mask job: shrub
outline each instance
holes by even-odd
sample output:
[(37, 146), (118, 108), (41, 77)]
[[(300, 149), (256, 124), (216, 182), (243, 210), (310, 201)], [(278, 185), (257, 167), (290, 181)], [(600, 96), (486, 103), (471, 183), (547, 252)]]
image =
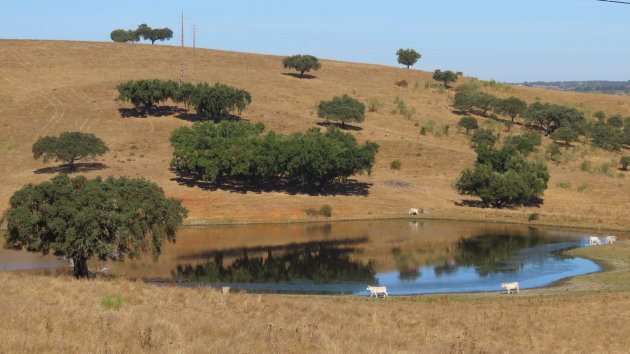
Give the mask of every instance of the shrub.
[(400, 170), (401, 168), (401, 161), (399, 160), (393, 160), (390, 164), (390, 169), (396, 170)]
[(493, 147), (497, 141), (497, 137), (494, 134), (492, 130), (488, 129), (479, 129), (474, 132), (470, 139), (471, 144), (476, 148), (482, 146)]
[(370, 112), (378, 112), (378, 110), (382, 107), (382, 103), (377, 99), (375, 98), (369, 98), (367, 101), (367, 110)]
[(100, 304), (104, 309), (113, 310), (119, 310), (123, 302), (123, 298), (121, 294), (117, 293), (118, 294), (110, 295), (104, 295), (101, 300)]
[(313, 208), (306, 208), (308, 209), (304, 209), (303, 211), (306, 215), (311, 217), (318, 216), (319, 214), (318, 210), (317, 210)]
[(582, 162), (580, 166), (580, 170), (586, 172), (590, 172), (591, 170), (592, 165), (590, 161), (588, 160), (586, 160)]
[(322, 206), (321, 206), (318, 212), (320, 216), (331, 217), (332, 215), (332, 208), (330, 205), (326, 204)]
[(530, 213), (528, 217), (528, 221), (534, 221), (539, 219), (540, 215), (539, 213)]
[(546, 159), (551, 161), (558, 165), (560, 162), (561, 153), (560, 149), (558, 145), (554, 143), (548, 145), (545, 149), (545, 153)]
[(463, 116), (459, 121), (457, 125), (459, 127), (461, 127), (465, 129), (467, 135), (469, 132), (469, 130), (474, 130), (479, 128), (478, 122), (476, 118), (468, 116)]
[(565, 181), (563, 182), (559, 182), (555, 185), (558, 187), (563, 188), (570, 188), (571, 186), (571, 182), (567, 182)]
[(584, 183), (586, 184), (580, 184), (582, 185), (578, 186), (577, 191), (580, 192), (581, 192), (589, 188), (590, 186), (591, 185)]
[(630, 156), (624, 156), (620, 158), (620, 162), (619, 162), (624, 170), (628, 170), (628, 166), (630, 166)]

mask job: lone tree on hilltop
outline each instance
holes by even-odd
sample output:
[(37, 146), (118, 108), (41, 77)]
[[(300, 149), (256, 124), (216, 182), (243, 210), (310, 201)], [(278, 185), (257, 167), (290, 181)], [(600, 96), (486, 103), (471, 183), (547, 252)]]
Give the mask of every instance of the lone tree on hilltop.
[(135, 31), (137, 35), (141, 37), (145, 40), (150, 40), (154, 44), (156, 40), (164, 41), (171, 39), (173, 35), (173, 31), (168, 28), (158, 28), (154, 29), (145, 24), (141, 24)]
[(140, 40), (140, 36), (135, 31), (131, 30), (117, 29), (113, 31), (112, 31), (110, 35), (110, 38), (115, 42), (137, 42)]
[(299, 75), (301, 78), (305, 72), (309, 72), (312, 70), (319, 70), (321, 67), (321, 65), (316, 57), (311, 55), (292, 55), (294, 56), (287, 57), (283, 59), (283, 64), (284, 68), (292, 68), (301, 73)]
[(447, 70), (443, 72), (438, 69), (434, 71), (433, 78), (436, 81), (443, 82), (445, 87), (448, 88), (448, 84), (452, 82), (456, 82), (458, 79), (458, 75), (452, 71), (451, 70)]
[(13, 194), (9, 202), (10, 206), (2, 218), (7, 224), (5, 248), (16, 250), (26, 249), (28, 251), (67, 257), (73, 261), (74, 276), (78, 278), (86, 278), (90, 276), (87, 261), (95, 256), (102, 260), (108, 259), (122, 261), (126, 257), (139, 259), (142, 253), (151, 251), (154, 261), (160, 256), (163, 240), (175, 242), (177, 228), (188, 213), (179, 200), (165, 197), (162, 189), (154, 183), (142, 179), (116, 178), (110, 177), (103, 181), (99, 176), (95, 179), (88, 179), (82, 176), (71, 179), (65, 175), (58, 175), (50, 181), (37, 184), (28, 184)]
[(318, 106), (318, 117), (334, 121), (341, 121), (343, 127), (345, 127), (345, 123), (352, 121), (361, 123), (365, 118), (365, 105), (359, 101), (346, 95), (334, 97), (331, 101), (321, 101)]
[(74, 171), (76, 161), (87, 158), (93, 158), (105, 154), (109, 149), (101, 139), (92, 134), (77, 132), (62, 132), (59, 137), (53, 136), (49, 136), (41, 137), (33, 144), (32, 149), (33, 155), (35, 159), (42, 157), (45, 163), (52, 159), (56, 161), (62, 161), (69, 164), (71, 171)]
[(412, 49), (404, 49), (400, 48), (396, 53), (398, 57), (398, 63), (408, 66), (406, 67), (408, 68), (413, 65), (421, 58), (421, 54), (420, 54), (416, 51)]

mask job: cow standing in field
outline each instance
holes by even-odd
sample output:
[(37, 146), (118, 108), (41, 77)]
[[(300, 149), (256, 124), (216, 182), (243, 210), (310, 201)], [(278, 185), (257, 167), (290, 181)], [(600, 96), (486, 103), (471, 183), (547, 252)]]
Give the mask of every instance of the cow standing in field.
[(379, 296), (379, 294), (383, 294), (383, 298), (388, 297), (387, 288), (385, 287), (379, 287), (371, 286), (367, 286), (366, 291), (367, 289), (370, 293), (370, 297), (375, 296), (378, 298)]
[(589, 239), (589, 244), (592, 245), (601, 245), (601, 241), (599, 237), (595, 236), (590, 236)]
[(519, 291), (519, 286), (518, 282), (513, 282), (511, 283), (503, 283), (502, 282), (501, 287), (506, 289), (507, 290), (507, 294), (514, 293), (515, 290), (518, 295)]
[(419, 215), (419, 209), (415, 208), (410, 208), (409, 212), (407, 213), (410, 215)]
[(605, 240), (606, 244), (611, 244), (616, 242), (616, 236), (608, 235)]

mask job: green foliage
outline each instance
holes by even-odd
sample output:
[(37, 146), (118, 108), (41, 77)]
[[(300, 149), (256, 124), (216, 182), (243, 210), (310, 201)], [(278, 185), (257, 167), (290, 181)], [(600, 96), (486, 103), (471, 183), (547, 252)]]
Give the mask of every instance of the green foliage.
[(216, 83), (212, 86), (204, 82), (205, 83), (199, 83), (195, 86), (183, 84), (177, 92), (174, 100), (177, 102), (183, 102), (195, 108), (198, 114), (209, 118), (215, 121), (236, 111), (239, 115), (251, 102), (251, 96), (248, 91), (230, 86), (220, 83)]
[(622, 156), (620, 159), (619, 163), (620, 163), (623, 169), (627, 171), (628, 170), (628, 166), (630, 166), (630, 156)]
[(535, 221), (539, 219), (540, 215), (539, 213), (530, 213), (528, 217), (528, 221)]
[(577, 110), (577, 109), (553, 104), (534, 102), (527, 109), (523, 114), (523, 117), (528, 123), (535, 124), (544, 129), (548, 134), (552, 134), (556, 129), (563, 127), (569, 127), (581, 134), (584, 130), (585, 118), (583, 114)]
[(118, 84), (117, 89), (119, 93), (118, 100), (123, 101), (130, 101), (137, 110), (141, 110), (145, 112), (150, 109), (155, 105), (174, 97), (178, 87), (178, 83), (171, 80), (147, 79), (149, 80), (132, 80)]
[(619, 129), (607, 124), (600, 122), (596, 122), (592, 128), (589, 134), (593, 141), (593, 144), (605, 150), (612, 151), (617, 151), (623, 146), (625, 138), (624, 137), (624, 133)]
[(247, 183), (251, 185), (276, 184), (283, 178), (304, 187), (322, 186), (330, 183), (337, 178), (344, 179), (352, 175), (365, 172), (370, 173), (378, 150), (378, 144), (367, 142), (361, 146), (351, 134), (345, 133), (332, 125), (324, 134), (317, 128), (311, 128), (305, 133), (296, 133), (286, 136), (273, 132), (263, 135), (264, 124), (244, 122), (222, 122), (218, 124), (204, 122), (195, 124), (191, 127), (182, 127), (172, 131), (170, 140), (175, 152), (170, 165), (181, 173), (192, 175), (194, 179), (208, 181), (220, 185), (226, 181)]
[(396, 170), (400, 170), (401, 168), (401, 161), (396, 159), (397, 160), (393, 160), (390, 164), (390, 169)]
[(473, 169), (465, 169), (456, 182), (455, 187), (460, 194), (476, 196), (481, 198), (482, 202), (493, 207), (501, 207), (509, 205), (524, 205), (533, 202), (542, 195), (547, 186), (549, 175), (546, 165), (538, 161), (532, 162), (527, 160), (511, 147), (503, 147), (499, 151), (487, 146), (481, 146), (477, 149), (478, 157)]
[(570, 141), (571, 142), (577, 141), (579, 134), (572, 126), (563, 126), (554, 131), (551, 135), (552, 140), (556, 140), (563, 141), (565, 145), (570, 145)]
[(470, 138), (471, 145), (474, 147), (479, 147), (484, 146), (489, 147), (493, 147), (496, 143), (498, 139), (494, 134), (492, 130), (488, 129), (477, 129)]
[(476, 90), (471, 91), (459, 91), (455, 93), (453, 107), (464, 112), (472, 110), (474, 108), (481, 110), (481, 114), (484, 115), (494, 106), (497, 99), (494, 95)]
[(468, 116), (463, 116), (459, 121), (457, 125), (457, 126), (465, 129), (466, 130), (466, 134), (468, 134), (470, 130), (475, 130), (479, 128), (478, 122), (476, 118)]
[(352, 122), (350, 121), (361, 123), (365, 118), (365, 105), (359, 101), (346, 95), (339, 97), (338, 95), (329, 101), (321, 101), (318, 106), (318, 117), (334, 121), (341, 121), (343, 127), (346, 122)]
[(36, 159), (42, 157), (44, 162), (54, 159), (56, 161), (62, 161), (69, 164), (73, 171), (75, 162), (87, 158), (93, 158), (105, 154), (109, 149), (101, 139), (92, 134), (77, 132), (62, 132), (59, 137), (51, 136), (40, 137), (32, 146), (33, 157)]
[(382, 108), (383, 104), (377, 99), (375, 98), (371, 98), (367, 99), (367, 110), (370, 112), (378, 112), (379, 109)]
[(475, 91), (479, 90), (482, 86), (479, 82), (479, 81), (475, 79), (472, 79), (467, 82), (461, 84), (456, 87), (456, 92)]
[(580, 166), (580, 170), (586, 172), (590, 172), (592, 167), (592, 165), (590, 161), (588, 160), (586, 160), (582, 162)]
[(624, 125), (621, 115), (616, 114), (609, 117), (607, 120), (608, 125), (612, 126), (616, 128), (622, 128)]
[(605, 112), (599, 110), (595, 112), (594, 111), (593, 117), (597, 118), (598, 120), (603, 121), (605, 120), (606, 116)]
[(580, 192), (581, 192), (589, 188), (590, 186), (590, 185), (586, 183), (584, 184), (580, 184), (582, 185), (578, 186), (577, 191)]
[(123, 298), (121, 294), (117, 293), (118, 294), (108, 295), (104, 295), (101, 300), (100, 304), (104, 309), (113, 310), (117, 310), (121, 307), (123, 302)]
[(521, 135), (510, 136), (504, 140), (504, 145), (513, 147), (519, 152), (526, 156), (535, 150), (535, 147), (540, 145), (542, 139), (541, 135), (533, 131), (529, 131)]
[(322, 206), (321, 206), (318, 212), (320, 216), (331, 217), (332, 215), (332, 208), (330, 205), (326, 204)]
[(154, 44), (158, 40), (163, 41), (171, 39), (173, 35), (173, 31), (168, 28), (158, 28), (154, 29), (145, 24), (141, 24), (135, 31), (137, 35), (141, 37), (145, 40), (150, 40)]
[(556, 185), (557, 187), (562, 188), (570, 188), (571, 186), (571, 182), (564, 181), (562, 182), (558, 182)]
[(421, 54), (420, 54), (416, 51), (412, 49), (404, 49), (400, 48), (396, 53), (398, 57), (397, 59), (398, 63), (408, 66), (406, 67), (408, 68), (413, 65), (421, 58)]
[(441, 70), (437, 69), (434, 73), (432, 78), (436, 81), (443, 82), (445, 87), (448, 87), (448, 84), (451, 83), (455, 82), (458, 80), (458, 76), (453, 71), (449, 70), (447, 70), (443, 72)]
[(28, 184), (13, 194), (9, 201), (10, 206), (3, 218), (7, 223), (6, 240), (5, 247), (14, 250), (23, 250), (68, 257), (74, 261), (74, 276), (79, 277), (88, 277), (87, 260), (95, 256), (102, 260), (122, 260), (126, 257), (137, 258), (143, 253), (151, 250), (154, 260), (158, 259), (164, 239), (174, 243), (176, 230), (188, 213), (179, 200), (165, 197), (162, 189), (154, 183), (142, 179), (116, 178), (110, 177), (103, 181), (100, 177), (89, 179), (82, 176), (71, 179), (65, 175), (58, 175), (50, 181), (37, 184)]
[(500, 114), (504, 114), (509, 116), (513, 122), (516, 117), (522, 114), (527, 108), (527, 103), (520, 99), (515, 97), (510, 97), (506, 99), (497, 99), (494, 110)]
[(311, 55), (292, 55), (294, 56), (287, 57), (283, 59), (283, 64), (284, 68), (290, 68), (294, 69), (300, 73), (301, 78), (305, 72), (309, 72), (312, 70), (319, 70), (321, 67), (321, 65), (316, 57)]
[(114, 42), (137, 42), (140, 40), (140, 36), (133, 30), (116, 29), (111, 32), (110, 37)]

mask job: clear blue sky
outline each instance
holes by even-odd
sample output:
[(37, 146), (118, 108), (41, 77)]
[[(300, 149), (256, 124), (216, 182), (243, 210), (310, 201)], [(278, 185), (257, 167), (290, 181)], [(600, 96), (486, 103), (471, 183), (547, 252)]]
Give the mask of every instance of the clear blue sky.
[(185, 14), (186, 45), (192, 45), (191, 26), (197, 24), (197, 47), (278, 55), (311, 54), (320, 58), (397, 66), (395, 51), (400, 48), (413, 48), (423, 55), (413, 68), (429, 71), (437, 69), (460, 71), (469, 76), (506, 82), (570, 80), (630, 80), (630, 5), (584, 0), (445, 0), (337, 1), (230, 0), (147, 1), (143, 0), (75, 1), (66, 0), (42, 1), (5, 1), (0, 10), (0, 38), (110, 41), (109, 34), (114, 28), (133, 29), (143, 22), (154, 28), (168, 27), (174, 30), (174, 39), (159, 44), (178, 45), (180, 36), (180, 11)]

